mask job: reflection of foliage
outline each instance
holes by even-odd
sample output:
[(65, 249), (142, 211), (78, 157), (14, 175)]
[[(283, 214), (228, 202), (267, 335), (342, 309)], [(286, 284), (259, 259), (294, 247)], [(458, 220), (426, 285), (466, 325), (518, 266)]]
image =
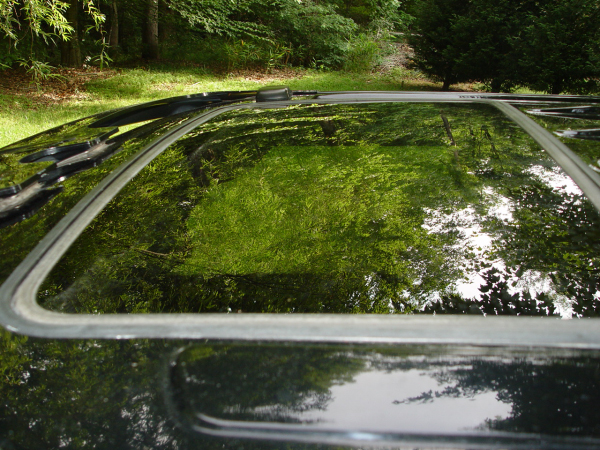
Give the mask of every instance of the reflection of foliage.
[(3, 330), (0, 330), (0, 353), (2, 357), (0, 360), (0, 379), (4, 385), (15, 386), (24, 382), (24, 374), (21, 369), (23, 365), (29, 362), (29, 357), (24, 350), (23, 347), (27, 341), (27, 337), (21, 336), (15, 336)]
[[(474, 314), (497, 315), (552, 315), (555, 311), (554, 302), (544, 293), (539, 293), (534, 299), (528, 291), (510, 293), (508, 283), (505, 278), (508, 274), (502, 274), (497, 268), (493, 267), (482, 273), (485, 283), (478, 288), (482, 294), (480, 300), (465, 299), (457, 295), (452, 295), (444, 298), (439, 302), (432, 303), (424, 309), (423, 313), (448, 314)], [(512, 274), (509, 268), (506, 273)]]
[[(576, 313), (583, 316), (596, 315), (600, 312), (600, 302), (595, 296), (598, 291), (600, 276), (600, 231), (597, 226), (599, 219), (598, 213), (588, 201), (581, 195), (561, 193), (554, 189), (539, 185), (532, 185), (514, 189), (512, 193), (521, 207), (515, 213), (516, 222), (510, 225), (500, 245), (505, 248), (502, 253), (518, 256), (518, 264), (529, 269), (538, 270), (549, 274), (559, 293), (578, 300), (572, 306)], [(525, 242), (527, 246), (528, 252), (521, 251)]]
[[(174, 448), (174, 433), (165, 428), (167, 417), (160, 394), (159, 369), (164, 345), (160, 343), (75, 341), (53, 342), (4, 334), (1, 341), (3, 370), (10, 363), (10, 382), (6, 377), (9, 373), (5, 371), (0, 387), (0, 423), (2, 448), (18, 448), (37, 449), (66, 447), (71, 448), (131, 448), (150, 447), (160, 449)], [(14, 443), (14, 447), (3, 440), (5, 439)]]
[[(271, 151), (254, 169), (231, 183), (221, 184), (208, 191), (204, 200), (193, 212), (188, 223), (194, 249), (191, 257), (181, 270), (190, 274), (201, 273), (207, 278), (217, 276), (269, 286), (271, 295), (277, 283), (293, 297), (295, 288), (310, 281), (314, 291), (300, 304), (295, 302), (285, 308), (293, 311), (312, 310), (338, 310), (339, 306), (325, 303), (329, 298), (343, 300), (343, 310), (388, 312), (391, 304), (403, 310), (400, 292), (410, 289), (414, 278), (421, 277), (423, 286), (445, 282), (440, 266), (445, 263), (430, 250), (438, 245), (435, 237), (419, 227), (421, 213), (410, 204), (415, 192), (434, 194), (441, 186), (431, 187), (424, 184), (425, 177), (419, 173), (420, 167), (433, 164), (439, 153), (433, 149), (411, 154), (409, 149), (358, 145), (350, 147), (303, 147), (301, 155), (296, 147), (280, 147)], [(421, 260), (423, 267), (416, 271), (417, 264), (413, 254), (428, 255)], [(315, 302), (324, 302), (323, 306), (311, 306)], [(255, 300), (263, 295), (252, 292)], [(276, 304), (262, 308), (281, 308)], [(428, 274), (436, 274), (435, 280)]]
[(180, 356), (172, 383), (179, 397), (197, 412), (233, 420), (298, 421), (298, 414), (314, 410), (323, 410), (331, 400), (330, 386), (351, 382), (354, 375), (364, 369), (364, 361), (336, 349), (327, 349), (309, 346), (290, 348), (282, 346), (258, 346), (209, 347), (202, 346), (189, 348)]
[[(550, 293), (529, 293), (528, 286), (511, 286), (525, 271), (537, 271), (558, 286), (565, 280), (575, 285), (575, 295), (593, 296), (593, 284), (586, 295), (580, 279), (568, 273), (582, 269), (594, 256), (595, 231), (587, 232), (594, 218), (579, 214), (552, 225), (582, 240), (577, 248), (537, 239), (536, 227), (546, 226), (538, 221), (578, 209), (578, 201), (559, 189), (550, 188), (532, 169), (554, 165), (516, 126), (486, 105), (375, 104), (371, 105), (300, 105), (277, 110), (243, 110), (224, 114), (190, 133), (146, 167), (107, 207), (69, 250), (42, 289), (42, 303), (51, 309), (82, 312), (199, 312), (211, 311), (276, 312), (408, 312), (437, 296), (448, 304), (438, 307), (441, 311), (513, 314), (549, 314), (553, 309)], [(480, 291), (483, 303), (462, 299), (455, 285), (474, 273), (487, 278)], [(464, 231), (470, 227), (493, 241), (491, 247), (479, 251)], [(505, 262), (501, 274), (488, 270), (497, 259)], [(506, 220), (496, 214), (499, 207), (510, 210), (512, 217)], [(568, 294), (568, 285), (553, 288), (561, 297)], [(556, 265), (552, 262), (576, 258), (581, 262)], [(523, 192), (543, 192), (536, 197)]]
[(431, 364), (429, 368), (438, 370), (432, 375), (445, 389), (434, 392), (430, 391), (396, 403), (422, 403), (446, 397), (455, 398), (461, 397), (470, 398), (484, 392), (496, 392), (498, 400), (512, 405), (512, 415), (505, 419), (488, 420), (486, 424), (487, 428), (511, 432), (541, 433), (553, 435), (575, 435), (596, 436), (600, 435), (600, 412), (596, 406), (600, 398), (600, 362), (595, 358), (580, 357), (576, 358), (557, 358), (549, 360), (504, 360), (479, 358), (460, 360), (451, 363)]

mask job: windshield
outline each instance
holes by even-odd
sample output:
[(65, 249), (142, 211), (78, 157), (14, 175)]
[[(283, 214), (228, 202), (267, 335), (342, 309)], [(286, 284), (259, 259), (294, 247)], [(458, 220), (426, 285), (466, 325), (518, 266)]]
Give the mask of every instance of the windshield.
[(589, 316), (597, 313), (598, 241), (597, 212), (576, 185), (530, 137), (492, 106), (480, 104), (381, 104), (299, 105), (273, 110), (251, 109), (223, 114), (194, 130), (154, 160), (108, 204), (55, 267), (40, 289), (39, 303), (50, 310), (75, 313), (248, 312), (305, 313), (448, 313)]

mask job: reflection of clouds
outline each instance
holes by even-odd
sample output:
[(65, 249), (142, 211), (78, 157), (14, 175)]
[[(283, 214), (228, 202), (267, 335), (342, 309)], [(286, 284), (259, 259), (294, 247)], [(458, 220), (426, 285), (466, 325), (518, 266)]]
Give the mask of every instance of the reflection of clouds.
[[(503, 419), (509, 417), (513, 403), (506, 403), (500, 400), (496, 392), (478, 392), (471, 396), (448, 396), (440, 394), (455, 386), (452, 379), (441, 381), (436, 378), (438, 367), (428, 367), (408, 370), (382, 370), (373, 368), (354, 377), (351, 382), (344, 382), (331, 387), (332, 400), (323, 411), (309, 410), (298, 416), (300, 421), (338, 429), (359, 430), (366, 430), (374, 432), (449, 433), (486, 429), (485, 424), (487, 419), (499, 418)], [(427, 401), (412, 402), (403, 400), (420, 397), (427, 392), (432, 392), (432, 398)]]
[(508, 278), (509, 286), (508, 290), (511, 295), (518, 292), (528, 292), (534, 298), (538, 295), (543, 293), (549, 296), (553, 302), (559, 315), (563, 318), (571, 318), (573, 314), (572, 305), (573, 301), (567, 297), (556, 292), (554, 284), (548, 275), (538, 271), (528, 270), (518, 277), (512, 277)]
[[(490, 260), (488, 256), (493, 244), (493, 236), (484, 230), (482, 224), (487, 219), (478, 214), (471, 205), (463, 209), (445, 213), (441, 211), (425, 208), (424, 210), (427, 216), (422, 226), (430, 233), (441, 234), (450, 234), (454, 236), (454, 243), (450, 246), (455, 252), (456, 257), (455, 264), (463, 271), (463, 279), (458, 279), (446, 289), (447, 293), (457, 293), (464, 298), (481, 300), (480, 286), (485, 282), (478, 267), (474, 267), (474, 261), (491, 264), (500, 269), (505, 267), (503, 260)], [(509, 207), (510, 200), (500, 196), (495, 196), (504, 200), (487, 209), (490, 216), (509, 217), (512, 221), (512, 213)], [(484, 199), (492, 198), (492, 188), (485, 188)], [(428, 298), (429, 301), (435, 301), (440, 299), (440, 294), (436, 293)]]
[(510, 223), (514, 221), (513, 215), (514, 207), (514, 203), (508, 198), (501, 195), (490, 186), (484, 188), (482, 192), (488, 208), (488, 215), (501, 221)]

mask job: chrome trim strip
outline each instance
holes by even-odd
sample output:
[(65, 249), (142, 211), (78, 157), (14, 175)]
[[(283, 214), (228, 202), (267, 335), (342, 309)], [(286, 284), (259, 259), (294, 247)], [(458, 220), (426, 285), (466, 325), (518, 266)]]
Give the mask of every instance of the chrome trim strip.
[(226, 438), (290, 441), (295, 442), (364, 447), (400, 445), (412, 448), (436, 448), (447, 449), (451, 448), (470, 449), (504, 449), (508, 448), (512, 450), (537, 448), (552, 449), (600, 449), (600, 440), (592, 438), (557, 437), (525, 433), (521, 434), (488, 430), (484, 433), (466, 432), (430, 434), (392, 431), (388, 432), (376, 432), (346, 429), (333, 429), (307, 424), (293, 424), (258, 422), (249, 422), (217, 419), (203, 414), (196, 414), (195, 422), (187, 421), (187, 427), (197, 433)]
[(225, 106), (191, 118), (140, 151), (107, 177), (77, 204), (40, 242), (15, 270), (0, 289), (0, 323), (11, 332), (47, 338), (97, 338), (101, 339), (166, 338), (219, 339), (328, 342), (450, 344), (600, 349), (600, 323), (597, 319), (561, 320), (555, 318), (521, 317), (339, 315), (213, 314), (157, 314), (87, 315), (55, 313), (41, 308), (36, 301), (39, 286), (59, 259), (84, 229), (114, 196), (153, 159), (186, 133), (222, 113), (238, 109), (275, 108), (289, 105), (388, 102), (451, 102), (484, 103), (493, 105), (517, 123), (551, 155), (580, 186), (600, 211), (600, 176), (591, 170), (561, 142), (522, 113), (501, 101), (478, 98), (469, 94), (452, 94), (376, 93), (360, 94), (348, 93), (324, 96), (318, 99)]

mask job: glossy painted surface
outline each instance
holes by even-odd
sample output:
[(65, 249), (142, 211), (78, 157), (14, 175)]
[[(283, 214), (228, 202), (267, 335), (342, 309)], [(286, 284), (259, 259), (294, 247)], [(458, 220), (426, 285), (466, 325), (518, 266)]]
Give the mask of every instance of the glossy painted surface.
[(599, 436), (600, 432), (596, 396), (600, 372), (596, 353), (546, 352), (532, 353), (507, 349), (500, 351), (464, 347), (424, 346), (313, 346), (223, 344), (219, 345), (194, 345), (183, 350), (177, 357), (171, 373), (171, 395), (182, 421), (190, 428), (209, 432), (250, 430), (267, 435), (276, 431), (308, 437), (313, 433), (344, 435), (360, 441), (360, 433), (374, 440), (391, 440), (422, 436), (482, 439), (484, 446), (523, 433), (522, 439), (565, 436)]
[[(229, 113), (205, 124), (168, 149), (127, 185), (78, 239), (39, 291), (42, 305), (55, 311), (102, 313), (206, 311), (243, 312), (405, 312), (448, 313), (596, 315), (598, 308), (598, 214), (568, 177), (517, 126), (487, 105), (424, 104), (312, 105)], [(566, 349), (496, 347), (261, 343), (155, 339), (151, 340), (38, 339), (0, 332), (0, 449), (88, 448), (239, 449), (312, 449), (358, 447), (449, 448), (599, 448), (600, 357), (597, 351)], [(1, 282), (48, 231), (96, 185), (123, 162), (187, 118), (182, 116), (155, 122), (123, 134), (109, 157), (58, 180), (51, 188), (62, 188), (32, 215), (6, 225), (0, 234)], [(46, 139), (54, 147), (71, 132), (65, 128)], [(597, 149), (590, 143), (577, 153), (593, 162)], [(98, 136), (81, 122), (84, 142)], [(18, 158), (40, 151), (32, 147)]]
[[(533, 110), (532, 118), (549, 130), (557, 134), (571, 149), (597, 172), (600, 172), (600, 145), (598, 145), (599, 134), (600, 118), (597, 106), (590, 106), (585, 105), (578, 105), (568, 108), (550, 108), (546, 107)], [(528, 111), (530, 107), (523, 107), (521, 110)]]
[[(89, 155), (90, 149), (59, 162), (43, 161), (22, 164), (17, 161), (25, 156), (38, 152), (37, 148), (24, 153), (8, 151), (0, 156), (0, 163), (9, 166), (13, 163), (20, 169), (10, 175), (16, 184), (27, 182), (28, 177), (34, 177), (30, 184), (35, 184), (40, 189), (41, 201), (36, 203), (36, 198), (25, 199), (22, 208), (12, 209), (8, 204), (5, 216), (0, 212), (0, 258), (3, 262), (0, 268), (0, 282), (4, 282), (8, 276), (35, 246), (59, 221), (70, 210), (108, 174), (147, 144), (156, 139), (155, 133), (165, 132), (180, 123), (180, 119), (155, 122), (119, 135), (107, 141), (100, 154)], [(44, 142), (58, 142), (65, 139), (65, 131), (70, 137), (73, 133), (71, 129), (59, 127), (51, 132)], [(99, 133), (97, 128), (92, 132), (86, 131), (91, 119), (85, 119), (70, 128), (84, 128), (78, 135), (84, 140)], [(0, 207), (5, 202), (11, 201), (11, 194), (0, 199)], [(31, 175), (29, 166), (34, 166), (39, 175)]]
[[(600, 360), (597, 352), (491, 349), (442, 346), (373, 346), (275, 345), (144, 340), (130, 341), (62, 340), (52, 341), (2, 334), (2, 381), (0, 385), (0, 443), (5, 449), (88, 448), (218, 449), (338, 448), (280, 441), (309, 440), (311, 436), (331, 442), (331, 432), (335, 432), (334, 442), (366, 446), (365, 437), (394, 446), (418, 440), (420, 448), (427, 448), (437, 441), (458, 448), (492, 448), (512, 446), (516, 448), (599, 448), (598, 407), (600, 387)], [(204, 431), (234, 436), (240, 426), (235, 420), (250, 428), (261, 423), (284, 428), (277, 441), (226, 437), (210, 437)]]

